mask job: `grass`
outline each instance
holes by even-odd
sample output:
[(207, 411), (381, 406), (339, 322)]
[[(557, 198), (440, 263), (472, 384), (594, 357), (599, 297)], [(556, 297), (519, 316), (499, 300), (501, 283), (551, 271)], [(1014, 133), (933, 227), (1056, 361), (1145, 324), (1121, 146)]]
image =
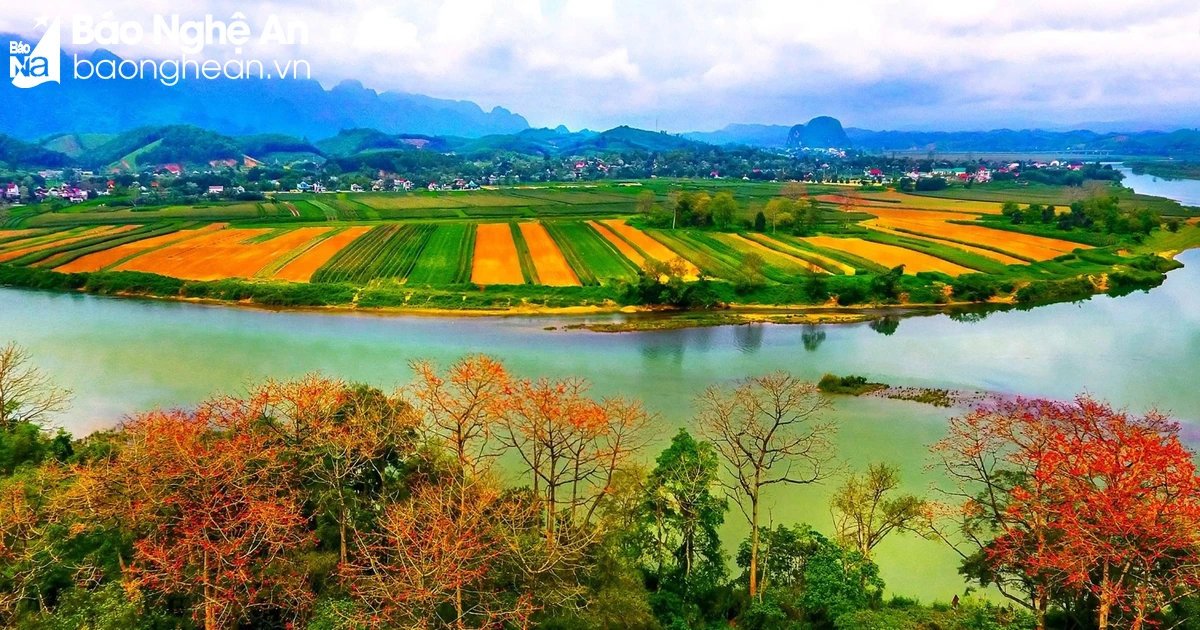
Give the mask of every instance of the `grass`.
[(533, 258), (523, 235), (516, 222), (509, 222), (509, 226), (517, 251), (522, 275), (526, 284), (540, 284), (540, 281)]

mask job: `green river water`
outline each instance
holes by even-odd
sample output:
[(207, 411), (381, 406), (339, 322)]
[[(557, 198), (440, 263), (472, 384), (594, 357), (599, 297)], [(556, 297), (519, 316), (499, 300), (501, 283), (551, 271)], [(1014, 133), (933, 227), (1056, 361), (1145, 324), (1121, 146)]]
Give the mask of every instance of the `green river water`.
[[(246, 383), (266, 376), (287, 377), (315, 371), (389, 387), (408, 379), (407, 361), (419, 357), (448, 362), (470, 351), (494, 354), (521, 376), (581, 375), (593, 381), (595, 393), (636, 395), (660, 416), (656, 448), (690, 420), (692, 396), (709, 384), (782, 368), (815, 381), (824, 372), (861, 374), (882, 382), (1067, 398), (1084, 391), (1138, 411), (1154, 404), (1182, 421), (1189, 443), (1200, 442), (1200, 250), (1181, 255), (1186, 268), (1172, 272), (1162, 288), (1118, 298), (1097, 297), (1085, 302), (993, 313), (979, 321), (963, 322), (941, 315), (903, 319), (894, 334), (884, 335), (864, 324), (817, 327), (761, 325), (618, 334), (543, 329), (581, 320), (519, 317), (447, 318), (265, 311), (226, 307), (0, 289), (0, 344), (13, 339), (29, 348), (39, 363), (76, 394), (73, 409), (60, 423), (76, 434), (116, 424), (125, 414), (158, 406), (186, 406), (216, 392), (239, 392)], [(926, 470), (928, 445), (943, 435), (946, 417), (956, 412), (913, 403), (868, 398), (839, 400), (830, 416), (839, 426), (839, 456), (851, 468), (862, 469), (868, 461), (886, 460), (901, 465), (908, 490), (925, 493), (937, 474)], [(948, 599), (963, 588), (954, 554), (935, 542), (895, 535), (881, 546), (877, 560), (891, 592), (927, 599)], [(777, 523), (807, 521), (828, 532), (831, 526), (826, 501), (831, 485), (779, 489), (772, 497), (771, 518)], [(747, 530), (735, 508), (722, 534), (730, 548)]]

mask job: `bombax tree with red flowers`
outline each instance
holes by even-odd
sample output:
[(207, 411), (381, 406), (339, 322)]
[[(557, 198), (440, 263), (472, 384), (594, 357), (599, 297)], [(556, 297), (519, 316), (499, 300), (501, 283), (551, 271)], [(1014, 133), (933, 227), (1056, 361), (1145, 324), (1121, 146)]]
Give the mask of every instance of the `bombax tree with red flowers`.
[(942, 512), (956, 524), (952, 531), (945, 526), (949, 519), (934, 520), (932, 529), (964, 555), (964, 571), (1033, 610), (1040, 629), (1052, 604), (1076, 615), (1086, 616), (1102, 630), (1112, 627), (1139, 629), (1151, 625), (1165, 608), (1200, 589), (1200, 484), (1191, 452), (1178, 439), (1179, 426), (1155, 410), (1137, 417), (1085, 396), (1070, 402), (1023, 399), (992, 405), (951, 421), (949, 435), (932, 449), (955, 484), (944, 491), (955, 500)]

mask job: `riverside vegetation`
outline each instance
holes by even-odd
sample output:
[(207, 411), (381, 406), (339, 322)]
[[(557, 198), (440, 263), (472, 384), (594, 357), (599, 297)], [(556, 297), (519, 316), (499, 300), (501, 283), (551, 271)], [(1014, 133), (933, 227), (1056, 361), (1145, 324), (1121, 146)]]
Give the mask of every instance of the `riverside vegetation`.
[[(1021, 399), (984, 404), (953, 417), (930, 452), (943, 480), (927, 497), (903, 492), (897, 470), (885, 462), (842, 462), (831, 441), (838, 428), (825, 419), (833, 402), (813, 385), (779, 371), (709, 388), (695, 397), (694, 433), (680, 429), (657, 454), (648, 447), (657, 416), (634, 399), (594, 397), (582, 379), (519, 379), (493, 358), (469, 355), (449, 366), (413, 362), (413, 379), (392, 393), (323, 376), (255, 384), (242, 396), (215, 396), (191, 410), (158, 410), (135, 415), (116, 428), (77, 439), (48, 427), (71, 401), (20, 347), (11, 344), (0, 349), (0, 619), (4, 627), (94, 629), (217, 628), (557, 628), (938, 629), (958, 630), (1195, 627), (1200, 609), (1200, 479), (1175, 423), (1155, 412), (1135, 416), (1086, 397), (1067, 402)], [(873, 551), (891, 536), (924, 536), (943, 541), (962, 555), (961, 575), (988, 590), (930, 604), (886, 596)], [(770, 509), (789, 485), (835, 483), (827, 523), (773, 523)], [(717, 532), (727, 518), (744, 519), (750, 535), (732, 547)]]

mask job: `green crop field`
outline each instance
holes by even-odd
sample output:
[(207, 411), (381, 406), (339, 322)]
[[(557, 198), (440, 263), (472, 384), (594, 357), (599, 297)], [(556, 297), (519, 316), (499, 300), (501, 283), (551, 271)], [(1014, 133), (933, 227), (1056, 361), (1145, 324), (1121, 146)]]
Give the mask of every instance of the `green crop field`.
[(581, 222), (564, 222), (548, 221), (543, 224), (560, 249), (582, 284), (592, 286), (635, 277), (639, 271), (636, 265), (623, 256), (612, 244), (588, 224)]
[(312, 282), (352, 282), (362, 284), (378, 279), (390, 279), (403, 280), (410, 273), (436, 226), (427, 224), (423, 225), (406, 224), (383, 226), (376, 228), (336, 254), (313, 275)]
[(461, 284), (469, 282), (472, 259), (475, 225), (457, 222), (438, 225), (417, 260), (412, 272), (408, 277), (407, 283), (415, 285), (442, 285)]

